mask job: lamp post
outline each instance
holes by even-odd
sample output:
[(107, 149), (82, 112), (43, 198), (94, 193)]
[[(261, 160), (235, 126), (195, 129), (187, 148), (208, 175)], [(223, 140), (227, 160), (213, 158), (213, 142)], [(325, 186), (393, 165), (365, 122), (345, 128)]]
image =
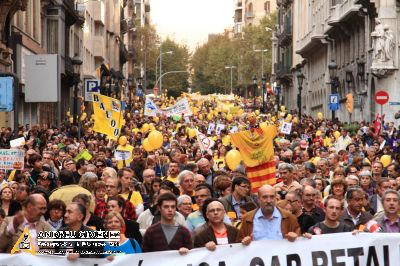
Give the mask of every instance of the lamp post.
[(172, 51), (169, 51), (165, 52), (161, 52), (159, 56), (160, 60), (160, 74), (159, 72), (160, 78), (159, 78), (160, 80), (160, 84), (159, 89), (161, 96), (162, 94), (162, 55), (165, 54), (171, 54), (174, 52)]
[(276, 98), (276, 112), (278, 115), (280, 103), (280, 94), (281, 92), (280, 81), (278, 78), (275, 83), (274, 81), (275, 92)]
[(231, 83), (230, 90), (230, 94), (232, 94), (233, 88), (233, 72), (232, 72), (235, 67), (236, 69), (236, 66), (225, 66), (225, 69), (230, 69), (230, 77)]
[(299, 93), (298, 91), (297, 102), (299, 115), (299, 119), (301, 122), (301, 110), (302, 106), (301, 102), (302, 98), (302, 86), (305, 76), (304, 77), (303, 73), (299, 72), (297, 75), (298, 86)]
[[(331, 92), (333, 94), (337, 93), (337, 89), (339, 85), (339, 83), (337, 75), (337, 66), (336, 62), (332, 59), (330, 63), (328, 64), (329, 76), (330, 76)], [(332, 111), (332, 121), (334, 121), (335, 117), (335, 111)]]
[(254, 105), (254, 110), (256, 107), (256, 95), (257, 83), (257, 79), (256, 75), (254, 75), (252, 81), (253, 79), (253, 89)]
[[(83, 62), (77, 54), (75, 54), (75, 55), (71, 60), (71, 62), (73, 66), (73, 74), (74, 90), (74, 94), (73, 113), (73, 123), (74, 125), (78, 125), (79, 120), (78, 115), (78, 86), (80, 79), (80, 68)], [(80, 131), (78, 128), (78, 141), (80, 138)]]
[(261, 52), (262, 63), (261, 70), (261, 78), (264, 74), (264, 52), (266, 52), (269, 50), (267, 49), (257, 49), (253, 51), (256, 52)]
[(265, 115), (266, 109), (266, 105), (265, 107), (266, 102), (265, 98), (266, 94), (266, 77), (264, 76), (262, 76), (262, 113), (264, 113)]

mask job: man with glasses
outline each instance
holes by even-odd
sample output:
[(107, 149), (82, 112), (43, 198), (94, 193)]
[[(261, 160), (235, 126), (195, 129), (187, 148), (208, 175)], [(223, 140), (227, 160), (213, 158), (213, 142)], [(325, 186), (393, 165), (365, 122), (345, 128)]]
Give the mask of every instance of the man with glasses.
[(325, 213), (324, 212), (321, 208), (316, 205), (315, 196), (316, 198), (317, 193), (316, 189), (310, 186), (305, 186), (302, 191), (302, 197), (303, 207), (302, 211), (306, 214), (311, 216), (313, 219), (315, 223), (323, 221), (325, 217)]
[(301, 232), (304, 233), (308, 231), (308, 229), (316, 223), (310, 215), (304, 213), (303, 210), (303, 205), (302, 201), (301, 196), (298, 191), (294, 191), (287, 193), (285, 199), (290, 205), (292, 214), (296, 216), (301, 229)]
[(47, 207), (47, 203), (45, 199), (42, 195), (38, 194), (31, 194), (24, 202), (23, 207), (23, 211), (18, 213), (14, 216), (8, 217), (4, 219), (0, 227), (0, 253), (10, 253), (13, 247), (25, 229), (27, 226), (36, 250), (38, 250), (37, 237), (38, 232), (43, 231), (51, 231), (52, 229), (50, 225), (43, 219), (40, 218), (46, 213)]
[(199, 228), (193, 236), (194, 248), (201, 247), (206, 247), (208, 250), (213, 251), (216, 249), (216, 245), (222, 245), (231, 244), (236, 242), (237, 234), (238, 230), (234, 227), (228, 224), (224, 224), (224, 207), (219, 200), (211, 199), (207, 199), (204, 204), (202, 212), (205, 218), (206, 222), (203, 226)]
[(101, 159), (97, 159), (96, 163), (95, 163), (97, 170), (97, 176), (100, 177), (102, 176), (102, 173), (105, 167), (106, 167), (106, 163), (105, 160)]
[(236, 220), (240, 220), (241, 216), (240, 209), (240, 205), (244, 204), (248, 202), (254, 202), (253, 200), (249, 195), (251, 187), (251, 183), (247, 178), (243, 177), (238, 177), (233, 179), (231, 187), (232, 189), (232, 193), (222, 198), (221, 201), (224, 207), (226, 212), (231, 219)]
[(346, 224), (352, 228), (352, 230), (359, 229), (361, 225), (365, 225), (365, 224), (374, 217), (368, 212), (363, 211), (363, 204), (364, 194), (363, 190), (359, 187), (352, 187), (347, 190), (346, 195), (347, 209), (346, 207), (340, 219)]

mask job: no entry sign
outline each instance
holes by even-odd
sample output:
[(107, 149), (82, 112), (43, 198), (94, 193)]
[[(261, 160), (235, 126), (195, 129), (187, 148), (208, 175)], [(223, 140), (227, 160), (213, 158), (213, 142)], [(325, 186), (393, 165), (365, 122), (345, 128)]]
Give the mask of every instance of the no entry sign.
[(377, 103), (381, 105), (382, 105), (386, 104), (389, 100), (389, 94), (385, 91), (378, 91), (377, 93), (376, 91), (375, 98), (374, 96), (376, 103)]

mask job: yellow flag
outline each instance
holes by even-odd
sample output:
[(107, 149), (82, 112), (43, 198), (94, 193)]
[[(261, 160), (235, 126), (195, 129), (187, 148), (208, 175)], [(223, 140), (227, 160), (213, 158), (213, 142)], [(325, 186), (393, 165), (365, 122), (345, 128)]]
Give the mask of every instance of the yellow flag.
[(120, 133), (123, 117), (121, 109), (121, 103), (119, 100), (96, 93), (92, 93), (94, 116), (95, 124), (94, 122), (93, 130), (100, 133), (106, 134), (110, 139), (117, 140)]

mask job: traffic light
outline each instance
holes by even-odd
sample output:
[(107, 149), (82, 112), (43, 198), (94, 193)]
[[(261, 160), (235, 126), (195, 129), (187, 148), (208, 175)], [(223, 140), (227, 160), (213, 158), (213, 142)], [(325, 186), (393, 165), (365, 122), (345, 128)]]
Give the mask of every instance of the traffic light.
[(354, 94), (350, 93), (346, 95), (346, 108), (348, 112), (352, 113), (353, 112), (353, 108), (354, 102), (353, 95)]

